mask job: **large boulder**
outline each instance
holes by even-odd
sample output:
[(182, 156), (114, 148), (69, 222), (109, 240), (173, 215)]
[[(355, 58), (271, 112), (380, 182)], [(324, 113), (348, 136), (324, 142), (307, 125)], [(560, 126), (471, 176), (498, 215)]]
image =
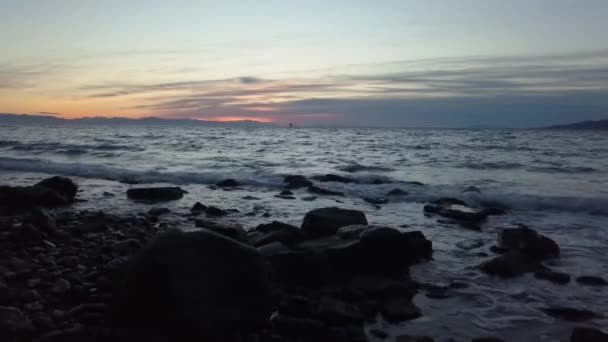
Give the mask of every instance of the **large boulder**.
[(185, 232), (173, 231), (159, 235), (130, 260), (120, 290), (118, 310), (123, 327), (143, 341), (148, 336), (162, 336), (166, 341), (203, 339), (212, 337), (217, 338), (257, 328), (267, 322), (272, 310), (272, 269), (266, 259), (255, 249), (210, 231), (203, 229), (195, 232)]
[(535, 231), (525, 226), (521, 226), (516, 228), (506, 228), (501, 230), (498, 235), (498, 247), (510, 250), (515, 250), (520, 251), (530, 257), (539, 260), (543, 260), (560, 256), (560, 249), (556, 242), (546, 236), (539, 234)]
[(0, 206), (4, 206), (14, 208), (33, 208), (39, 206), (52, 207), (69, 204), (70, 202), (66, 197), (58, 193), (51, 188), (34, 186), (15, 186), (0, 186)]
[(247, 234), (246, 230), (238, 223), (226, 222), (218, 222), (205, 219), (197, 219), (195, 222), (195, 226), (199, 228), (204, 228), (219, 234), (230, 238), (243, 243), (248, 243)]
[(155, 202), (168, 201), (181, 199), (186, 192), (186, 191), (178, 187), (151, 187), (149, 188), (133, 188), (127, 190), (127, 197), (130, 199)]
[(287, 246), (291, 246), (300, 242), (304, 239), (303, 234), (298, 227), (277, 221), (265, 224), (261, 224), (248, 233), (249, 237), (249, 242), (256, 247), (264, 246), (273, 242), (279, 242)]
[(332, 235), (336, 233), (338, 229), (345, 226), (362, 224), (367, 225), (367, 220), (363, 212), (356, 210), (352, 210), (333, 207), (310, 210), (305, 216), (301, 228), (302, 232), (308, 236), (314, 238)]
[(53, 190), (62, 196), (65, 197), (68, 202), (72, 202), (77, 194), (78, 187), (71, 179), (64, 177), (59, 176), (55, 176), (50, 178), (45, 179), (34, 185), (34, 186), (39, 187), (45, 187)]

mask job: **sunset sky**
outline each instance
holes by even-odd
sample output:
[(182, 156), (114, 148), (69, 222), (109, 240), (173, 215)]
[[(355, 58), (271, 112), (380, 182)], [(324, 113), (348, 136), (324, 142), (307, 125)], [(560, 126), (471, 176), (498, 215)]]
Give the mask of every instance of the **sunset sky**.
[(281, 123), (380, 126), (455, 126), (488, 125), (530, 126), (608, 117), (608, 0), (515, 0), (287, 1), (177, 1), (0, 0), (0, 112), (55, 115), (65, 117), (102, 116), (194, 118), (209, 120), (249, 119)]

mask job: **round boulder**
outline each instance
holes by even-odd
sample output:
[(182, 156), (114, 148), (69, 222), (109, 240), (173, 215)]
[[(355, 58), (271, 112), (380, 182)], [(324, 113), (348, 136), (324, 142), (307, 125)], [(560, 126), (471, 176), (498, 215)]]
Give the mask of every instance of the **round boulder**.
[(327, 236), (335, 234), (341, 227), (352, 225), (367, 225), (368, 223), (364, 213), (357, 210), (352, 210), (333, 207), (310, 210), (305, 216), (301, 228), (304, 234), (305, 234), (312, 238), (315, 238)]
[(71, 179), (65, 177), (57, 176), (53, 176), (55, 177), (47, 178), (34, 185), (37, 187), (45, 187), (53, 190), (64, 197), (70, 202), (72, 202), (77, 193), (78, 187)]
[(121, 288), (118, 311), (125, 328), (140, 337), (144, 334), (166, 337), (165, 341), (224, 336), (253, 329), (267, 322), (272, 311), (272, 269), (266, 259), (255, 249), (210, 231), (203, 229), (195, 232), (173, 231), (159, 235), (130, 260)]

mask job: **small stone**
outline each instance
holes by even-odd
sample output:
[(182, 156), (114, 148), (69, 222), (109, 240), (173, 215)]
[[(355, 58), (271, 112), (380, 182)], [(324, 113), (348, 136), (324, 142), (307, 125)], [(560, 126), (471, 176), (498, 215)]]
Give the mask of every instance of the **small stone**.
[(71, 288), (71, 283), (66, 280), (62, 278), (58, 278), (55, 282), (52, 288), (51, 287), (51, 292), (55, 293), (56, 294), (64, 294), (68, 292)]

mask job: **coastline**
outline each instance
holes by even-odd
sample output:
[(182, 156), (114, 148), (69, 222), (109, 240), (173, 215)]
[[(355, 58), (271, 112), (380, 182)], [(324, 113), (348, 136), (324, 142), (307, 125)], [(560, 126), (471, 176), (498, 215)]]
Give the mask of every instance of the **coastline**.
[[(358, 266), (346, 273), (352, 263), (340, 261), (338, 268), (327, 270), (328, 274), (343, 274), (322, 286), (311, 287), (302, 280), (314, 280), (320, 265), (327, 265), (327, 260), (315, 265), (311, 274), (291, 264), (280, 272), (290, 275), (279, 282), (279, 295), (273, 295), (272, 302), (276, 311), (289, 313), (287, 317), (281, 316), (261, 330), (253, 333), (258, 339), (267, 340), (272, 336), (289, 340), (299, 331), (317, 330), (310, 338), (325, 336), (331, 330), (335, 340), (383, 340), (387, 337), (399, 341), (398, 337), (378, 323), (378, 315), (393, 317), (393, 323), (426, 316), (425, 307), (418, 308), (412, 299), (423, 294), (429, 301), (457, 297), (473, 284), (456, 279), (448, 284), (432, 284), (415, 272), (410, 278), (408, 269), (417, 264), (424, 266), (439, 262), (441, 256), (434, 256), (435, 261), (423, 261), (431, 256), (427, 246), (418, 254), (397, 258), (392, 255), (376, 260), (369, 269), (373, 281), (369, 281), (370, 274), (360, 273), (363, 266), (370, 257), (390, 246), (395, 237), (414, 235), (422, 238), (411, 241), (429, 241), (423, 233), (408, 228), (368, 226), (359, 227), (350, 233), (334, 230), (326, 235), (301, 237), (298, 228), (287, 224), (263, 224), (247, 231), (238, 222), (222, 220), (228, 209), (199, 205), (185, 212), (168, 214), (172, 211), (161, 206), (167, 201), (182, 198), (174, 192), (167, 197), (156, 198), (154, 207), (147, 211), (129, 215), (108, 213), (99, 210), (72, 211), (69, 206), (56, 209), (43, 209), (25, 206), (16, 211), (3, 202), (2, 233), (1, 241), (5, 255), (2, 267), (4, 304), (17, 310), (4, 311), (21, 318), (22, 324), (12, 327), (26, 340), (35, 335), (49, 341), (76, 338), (83, 340), (116, 338), (114, 307), (117, 288), (120, 284), (120, 271), (131, 255), (135, 254), (156, 235), (179, 228), (186, 231), (211, 230), (265, 251), (265, 257), (275, 256), (274, 269), (290, 259), (284, 256), (295, 251), (314, 250), (316, 254), (341, 248), (345, 244), (361, 245), (363, 232), (375, 232), (374, 253), (364, 252), (364, 259), (357, 259), (358, 252), (345, 249)], [(452, 199), (445, 199), (425, 206), (428, 215), (436, 215), (439, 220), (456, 220), (450, 224), (465, 230), (476, 229), (475, 223), (486, 219), (486, 214), (472, 216), (458, 206), (467, 205)], [(292, 189), (309, 186), (305, 177), (299, 176), (285, 180), (285, 187)], [(566, 312), (567, 319), (593, 319), (597, 313), (577, 312)], [(539, 271), (535, 266), (529, 270), (527, 258), (513, 267), (523, 273)], [(374, 274), (386, 264), (394, 265), (389, 272), (398, 271), (388, 277)], [(379, 295), (385, 304), (361, 305), (361, 299), (368, 299)], [(474, 250), (481, 243), (471, 240), (462, 250)], [(296, 265), (307, 264), (311, 261), (298, 255)], [(361, 220), (340, 224), (347, 227), (368, 222)], [(410, 259), (406, 264), (392, 264), (392, 259)], [(319, 326), (318, 322), (327, 322), (328, 317), (335, 327)], [(479, 255), (480, 260), (494, 260), (491, 254)], [(236, 185), (229, 182), (217, 185), (229, 189)], [(497, 209), (485, 208), (494, 212), (487, 215), (505, 214)], [(354, 287), (353, 279), (368, 280)], [(295, 284), (284, 280), (294, 276), (298, 279)], [(182, 216), (182, 220), (164, 219), (175, 215)], [(328, 303), (318, 301), (327, 296), (332, 300)], [(553, 313), (564, 319), (564, 311)], [(555, 274), (543, 275), (555, 281)], [(301, 306), (310, 308), (303, 315)], [(371, 308), (370, 316), (362, 313)], [(541, 257), (553, 259), (555, 254)], [(274, 219), (268, 216), (267, 222), (272, 223)], [(401, 303), (396, 309), (391, 303)], [(287, 191), (279, 196), (290, 196)], [(321, 303), (326, 307), (319, 311)], [(400, 247), (394, 250), (408, 250)], [(395, 300), (395, 287), (398, 294)]]

